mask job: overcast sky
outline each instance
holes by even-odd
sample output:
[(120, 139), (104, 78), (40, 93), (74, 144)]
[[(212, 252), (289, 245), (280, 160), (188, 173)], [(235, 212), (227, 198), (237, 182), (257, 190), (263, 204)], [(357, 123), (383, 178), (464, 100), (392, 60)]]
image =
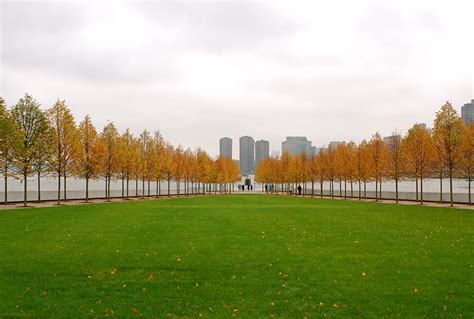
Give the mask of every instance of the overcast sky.
[(458, 109), (474, 97), (473, 1), (388, 1), (333, 1), (229, 2), (100, 2), (0, 2), (1, 18), (1, 38), (0, 93), (11, 106), (27, 91), (46, 108), (51, 106), (58, 97), (66, 100), (78, 122), (89, 113), (99, 130), (111, 119), (121, 131), (128, 127), (138, 134), (142, 129), (159, 130), (173, 144), (191, 148), (202, 147), (215, 156), (218, 152), (218, 138), (228, 136), (234, 140), (234, 158), (238, 157), (238, 138), (243, 135), (270, 140), (270, 149), (280, 150), (285, 136), (305, 135), (318, 147), (332, 141), (368, 138), (377, 131), (386, 136), (395, 130), (403, 132), (416, 122), (425, 122), (431, 127), (435, 112), (448, 99)]

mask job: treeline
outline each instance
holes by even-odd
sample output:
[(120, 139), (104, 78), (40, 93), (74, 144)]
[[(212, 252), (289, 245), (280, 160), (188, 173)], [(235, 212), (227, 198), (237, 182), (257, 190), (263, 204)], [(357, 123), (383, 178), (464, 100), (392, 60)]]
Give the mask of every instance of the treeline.
[(256, 171), (256, 178), (259, 183), (277, 184), (279, 191), (288, 191), (291, 187), (296, 190), (296, 184), (303, 182), (304, 192), (308, 193), (306, 184), (311, 182), (311, 194), (315, 196), (314, 187), (315, 183), (319, 183), (320, 188), (319, 195), (323, 196), (323, 183), (328, 181), (330, 197), (335, 195), (335, 187), (339, 186), (339, 191), (345, 198), (354, 196), (354, 189), (357, 188), (359, 200), (366, 195), (366, 184), (374, 181), (376, 186), (375, 197), (377, 201), (381, 197), (383, 181), (393, 180), (395, 184), (395, 201), (399, 202), (399, 181), (407, 179), (416, 180), (416, 200), (423, 203), (423, 179), (428, 178), (439, 177), (439, 187), (440, 199), (442, 203), (443, 183), (443, 178), (449, 177), (450, 204), (453, 205), (453, 178), (468, 178), (468, 200), (471, 205), (471, 179), (473, 167), (474, 141), (474, 122), (470, 127), (466, 126), (450, 103), (446, 102), (436, 114), (432, 131), (417, 123), (409, 129), (405, 136), (395, 133), (384, 141), (378, 133), (374, 134), (370, 140), (364, 140), (358, 144), (352, 142), (341, 144), (334, 148), (330, 147), (311, 157), (304, 154), (296, 156), (286, 153), (279, 158), (269, 158), (261, 162)]
[(110, 200), (111, 180), (121, 180), (122, 197), (130, 197), (130, 182), (135, 183), (135, 196), (139, 196), (138, 185), (142, 183), (142, 196), (150, 196), (150, 184), (156, 182), (156, 196), (161, 194), (161, 181), (167, 181), (167, 194), (170, 194), (170, 185), (173, 180), (177, 185), (177, 194), (202, 193), (220, 190), (231, 191), (231, 184), (240, 179), (239, 167), (235, 161), (227, 158), (212, 159), (206, 152), (200, 149), (193, 151), (174, 146), (163, 139), (159, 131), (152, 133), (144, 129), (140, 136), (134, 136), (129, 129), (119, 133), (113, 122), (108, 122), (99, 134), (88, 115), (77, 125), (71, 111), (64, 100), (57, 100), (51, 108), (42, 110), (40, 105), (31, 95), (27, 94), (11, 108), (7, 108), (5, 100), (0, 96), (0, 155), (2, 161), (0, 171), (4, 178), (5, 192), (4, 202), (8, 203), (8, 178), (22, 179), (24, 188), (24, 205), (27, 205), (28, 178), (34, 175), (37, 179), (38, 200), (41, 200), (41, 178), (47, 176), (55, 176), (57, 180), (57, 200), (59, 205), (61, 198), (61, 192), (65, 192), (63, 198), (67, 198), (67, 178), (72, 177), (85, 179), (85, 200), (89, 201), (89, 181), (95, 179), (103, 179), (106, 198)]

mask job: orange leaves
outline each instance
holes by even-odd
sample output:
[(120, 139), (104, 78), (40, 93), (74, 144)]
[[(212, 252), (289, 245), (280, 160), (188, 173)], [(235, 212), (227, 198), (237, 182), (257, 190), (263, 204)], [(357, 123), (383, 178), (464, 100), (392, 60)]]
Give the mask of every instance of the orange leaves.
[(153, 274), (149, 274), (147, 277), (148, 281), (151, 281), (155, 279), (155, 278)]

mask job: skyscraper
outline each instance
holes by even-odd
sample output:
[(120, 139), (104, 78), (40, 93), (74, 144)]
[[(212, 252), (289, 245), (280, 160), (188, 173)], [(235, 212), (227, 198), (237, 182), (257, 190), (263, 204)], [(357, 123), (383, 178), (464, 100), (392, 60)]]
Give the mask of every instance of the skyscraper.
[(301, 137), (295, 136), (293, 137), (287, 136), (285, 141), (282, 142), (282, 154), (286, 152), (287, 152), (293, 155), (299, 155), (304, 152), (306, 152), (309, 156), (311, 145), (311, 141), (308, 141), (306, 137)]
[(227, 137), (224, 137), (219, 140), (220, 152), (220, 156), (222, 157), (226, 157), (232, 159), (232, 139)]
[(255, 169), (259, 165), (261, 161), (269, 157), (269, 142), (265, 140), (260, 140), (255, 143)]
[(255, 159), (254, 150), (255, 144), (253, 138), (249, 136), (242, 136), (239, 140), (239, 156), (240, 170), (242, 175), (249, 175), (254, 173), (255, 165)]
[(463, 104), (465, 105), (461, 107), (461, 115), (462, 119), (466, 125), (466, 126), (470, 126), (471, 124), (474, 120), (474, 99), (472, 99), (470, 103)]
[(344, 144), (343, 145), (347, 142), (343, 141), (331, 141), (328, 146), (329, 148), (336, 149), (338, 145)]

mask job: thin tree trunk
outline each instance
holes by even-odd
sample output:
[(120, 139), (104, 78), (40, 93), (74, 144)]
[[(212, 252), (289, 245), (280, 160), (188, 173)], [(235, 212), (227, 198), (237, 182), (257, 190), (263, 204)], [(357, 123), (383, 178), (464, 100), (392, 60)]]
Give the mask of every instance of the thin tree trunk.
[(400, 202), (399, 201), (398, 185), (398, 175), (395, 179), (396, 193), (396, 203)]
[(376, 186), (375, 197), (376, 201), (378, 201), (378, 181), (376, 177), (375, 184), (376, 182)]
[(419, 199), (418, 183), (418, 177), (417, 175), (415, 179), (416, 185), (416, 201), (420, 200)]
[(344, 198), (347, 199), (347, 182), (348, 181), (344, 180)]
[(27, 176), (26, 171), (23, 175), (24, 179), (24, 207), (28, 206), (27, 205)]
[(125, 177), (123, 175), (121, 179), (122, 183), (121, 188), (121, 194), (122, 192), (121, 196), (123, 199), (124, 195), (124, 189), (125, 189), (124, 185), (124, 181)]
[(89, 198), (89, 177), (86, 177), (86, 195), (85, 193), (86, 197), (86, 203), (88, 202)]
[(168, 177), (167, 183), (168, 181), (167, 186), (167, 195), (169, 198), (170, 194), (170, 180)]
[(8, 202), (8, 172), (9, 171), (5, 170), (4, 175), (5, 190), (4, 199), (4, 203), (7, 204)]
[(358, 183), (358, 196), (360, 202), (361, 199), (361, 181), (359, 178)]
[(40, 180), (41, 176), (40, 177), (40, 172), (38, 172), (38, 191), (37, 189), (38, 195), (38, 202), (42, 201), (41, 200), (41, 184)]
[(65, 172), (64, 177), (64, 198), (66, 201), (67, 197), (67, 177)]
[(58, 194), (57, 200), (57, 204), (60, 205), (61, 195), (61, 178), (60, 169), (58, 172), (58, 183), (57, 196)]
[(443, 200), (443, 189), (442, 174), (442, 170), (440, 170), (440, 201), (442, 204)]
[(126, 183), (126, 198), (129, 199), (129, 176), (127, 172)]
[(423, 205), (423, 172), (421, 169), (420, 176), (420, 195), (421, 205)]
[(138, 197), (138, 175), (135, 179), (135, 181), (136, 183), (135, 182), (136, 193), (135, 197)]
[(468, 179), (468, 202), (470, 206), (472, 204), (471, 199), (471, 170), (469, 170)]
[(453, 171), (451, 167), (450, 169), (450, 207), (453, 207), (454, 206), (453, 201), (453, 181), (452, 183), (453, 177)]

